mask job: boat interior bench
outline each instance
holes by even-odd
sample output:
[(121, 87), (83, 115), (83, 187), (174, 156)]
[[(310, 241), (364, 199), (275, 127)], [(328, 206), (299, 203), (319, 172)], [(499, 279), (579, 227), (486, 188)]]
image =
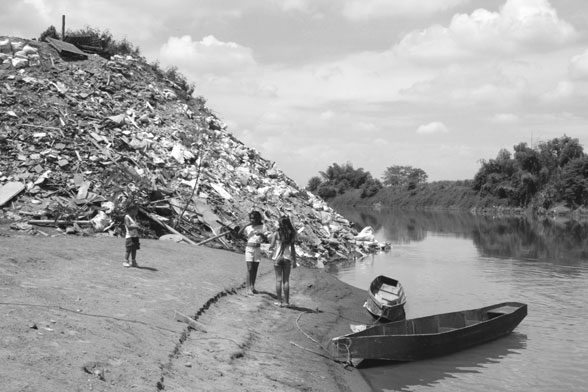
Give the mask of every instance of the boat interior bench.
[(515, 312), (518, 308), (514, 306), (512, 306), (507, 305), (497, 308), (493, 309), (488, 313), (493, 313), (506, 314)]
[(513, 306), (506, 305), (496, 308), (492, 309), (487, 312), (488, 316), (489, 319), (497, 317), (501, 315), (508, 314), (515, 312), (518, 308)]
[(398, 287), (385, 284), (381, 284), (383, 285), (379, 288), (379, 290), (375, 295), (376, 299), (381, 300), (385, 300), (389, 302), (393, 302), (398, 300), (400, 295), (400, 288)]

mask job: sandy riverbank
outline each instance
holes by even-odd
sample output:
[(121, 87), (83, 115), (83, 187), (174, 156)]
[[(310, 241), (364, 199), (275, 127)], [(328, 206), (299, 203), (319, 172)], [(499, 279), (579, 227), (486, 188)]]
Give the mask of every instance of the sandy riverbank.
[[(139, 269), (122, 268), (123, 240), (119, 238), (62, 236), (52, 237), (33, 237), (6, 230), (0, 230), (0, 328), (3, 332), (0, 341), (0, 375), (3, 390), (12, 391), (158, 391), (268, 391), (370, 391), (359, 372), (331, 360), (322, 348), (332, 337), (349, 331), (349, 324), (371, 321), (361, 307), (365, 299), (365, 292), (346, 285), (323, 271), (297, 267), (291, 279), (293, 309), (275, 307), (273, 270), (269, 260), (261, 264), (257, 287), (261, 294), (253, 296), (244, 295), (243, 282), (245, 268), (242, 254), (165, 241), (143, 240), (138, 256)], [(192, 329), (176, 318), (178, 312), (195, 319), (200, 329)]]

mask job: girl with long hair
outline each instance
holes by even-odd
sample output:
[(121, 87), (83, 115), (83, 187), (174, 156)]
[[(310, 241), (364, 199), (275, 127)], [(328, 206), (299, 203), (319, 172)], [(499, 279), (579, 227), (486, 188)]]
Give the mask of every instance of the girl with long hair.
[(272, 257), (276, 278), (276, 292), (279, 306), (284, 307), (290, 307), (289, 296), (289, 280), (291, 268), (296, 268), (296, 254), (295, 250), (296, 232), (288, 216), (281, 216), (278, 221), (278, 228), (272, 237), (270, 245), (270, 249), (274, 249)]

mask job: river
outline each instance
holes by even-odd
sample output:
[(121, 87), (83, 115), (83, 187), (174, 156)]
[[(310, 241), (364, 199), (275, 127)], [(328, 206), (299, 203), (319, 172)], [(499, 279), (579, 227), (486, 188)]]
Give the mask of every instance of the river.
[(375, 229), (377, 240), (392, 244), (391, 251), (342, 264), (326, 266), (327, 270), (345, 282), (365, 290), (377, 275), (386, 275), (401, 281), (407, 296), (407, 318), (479, 307), (505, 301), (518, 301), (528, 304), (528, 315), (510, 335), (493, 342), (443, 357), (408, 363), (380, 362), (360, 370), (375, 391), (433, 391), (437, 392), (516, 391), (588, 391), (588, 347), (588, 223), (562, 219), (531, 220), (526, 218), (478, 217), (468, 213), (376, 211), (355, 210), (338, 210), (351, 221), (362, 227), (369, 225)]

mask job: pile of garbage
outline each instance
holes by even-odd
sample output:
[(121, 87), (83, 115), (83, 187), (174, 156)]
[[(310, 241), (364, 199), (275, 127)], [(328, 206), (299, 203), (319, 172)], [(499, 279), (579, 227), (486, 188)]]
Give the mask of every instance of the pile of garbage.
[(238, 229), (248, 222), (248, 213), (254, 209), (263, 213), (266, 225), (275, 227), (279, 215), (289, 215), (299, 233), (298, 252), (307, 265), (317, 265), (338, 259), (348, 259), (383, 249), (388, 245), (379, 243), (371, 236), (359, 235), (350, 222), (330, 208), (322, 199), (299, 187), (273, 163), (261, 157), (256, 150), (245, 145), (228, 132), (225, 124), (208, 108), (203, 97), (192, 97), (156, 67), (136, 58), (115, 56), (109, 60), (96, 55), (68, 57), (67, 51), (57, 45), (11, 37), (0, 37), (0, 199), (0, 220), (11, 222), (11, 228), (42, 235), (44, 226), (53, 226), (67, 234), (117, 236), (125, 233), (122, 223), (127, 203), (139, 204), (143, 237), (169, 239), (242, 251), (245, 241), (237, 235)]

